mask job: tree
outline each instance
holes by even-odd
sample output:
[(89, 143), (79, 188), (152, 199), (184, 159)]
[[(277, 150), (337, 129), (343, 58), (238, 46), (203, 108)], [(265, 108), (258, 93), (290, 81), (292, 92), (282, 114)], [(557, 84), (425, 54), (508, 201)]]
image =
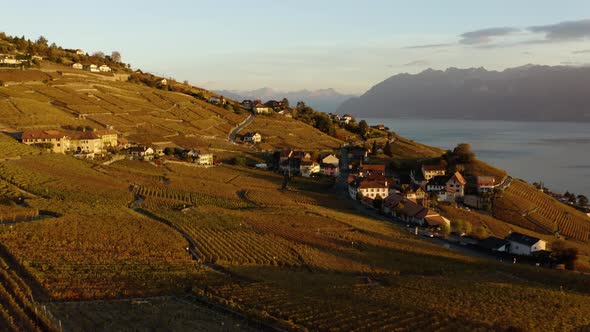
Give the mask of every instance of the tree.
[(233, 164), (237, 166), (246, 166), (246, 159), (244, 157), (238, 156), (233, 159)]
[(376, 154), (377, 156), (377, 152), (378, 148), (376, 140), (374, 140), (373, 143), (371, 150), (371, 154), (375, 156)]
[(283, 98), (282, 101), (284, 108), (288, 108), (290, 107), (289, 102), (290, 101), (286, 98)]
[(121, 55), (119, 51), (113, 51), (111, 54), (111, 58), (113, 62), (120, 63), (121, 61)]
[(366, 136), (368, 133), (370, 129), (370, 127), (369, 126), (365, 120), (361, 120), (358, 125), (358, 133), (361, 137), (366, 138)]
[(557, 264), (564, 264), (567, 269), (573, 270), (575, 266), (575, 263), (578, 257), (578, 249), (574, 247), (569, 246), (566, 242), (559, 240), (552, 243), (551, 248), (551, 259)]
[(471, 148), (470, 144), (462, 143), (457, 145), (453, 151), (453, 157), (454, 155), (456, 161), (460, 163), (468, 163), (475, 159), (475, 156), (471, 149)]
[(485, 228), (481, 226), (479, 226), (475, 228), (472, 234), (475, 237), (479, 239), (483, 239), (488, 237), (488, 230)]
[(588, 198), (584, 195), (578, 195), (577, 197), (578, 205), (582, 206), (583, 207), (588, 205), (589, 203), (589, 202)]
[(47, 47), (48, 45), (48, 41), (44, 36), (40, 36), (36, 41), (35, 43), (41, 46)]
[(96, 51), (98, 52), (94, 52), (92, 55), (92, 56), (97, 57), (103, 59), (105, 58), (105, 54), (101, 51)]

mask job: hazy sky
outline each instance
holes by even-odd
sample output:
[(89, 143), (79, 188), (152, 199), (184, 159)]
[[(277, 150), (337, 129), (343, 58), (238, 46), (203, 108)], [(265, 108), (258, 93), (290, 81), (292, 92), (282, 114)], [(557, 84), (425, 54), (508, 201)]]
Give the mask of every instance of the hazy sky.
[(172, 77), (211, 89), (253, 89), (267, 86), (283, 90), (329, 88), (350, 93), (361, 93), (387, 77), (402, 72), (417, 72), (429, 67), (443, 69), (450, 66), (501, 69), (530, 63), (555, 65), (560, 64), (576, 65), (590, 63), (590, 0), (496, 0), (492, 1), (456, 0), (407, 1), (289, 0), (99, 1), (91, 5), (78, 1), (9, 1), (0, 7), (0, 30), (12, 35), (23, 35), (34, 40), (40, 35), (67, 48), (81, 48), (89, 52), (118, 50), (133, 67)]

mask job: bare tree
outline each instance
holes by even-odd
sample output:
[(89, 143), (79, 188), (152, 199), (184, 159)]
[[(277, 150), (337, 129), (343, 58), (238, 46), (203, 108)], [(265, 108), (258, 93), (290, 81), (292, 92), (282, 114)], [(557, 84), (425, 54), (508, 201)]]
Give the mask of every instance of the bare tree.
[(105, 54), (101, 51), (97, 51), (98, 52), (94, 52), (92, 55), (95, 57), (97, 57), (103, 59), (105, 58)]

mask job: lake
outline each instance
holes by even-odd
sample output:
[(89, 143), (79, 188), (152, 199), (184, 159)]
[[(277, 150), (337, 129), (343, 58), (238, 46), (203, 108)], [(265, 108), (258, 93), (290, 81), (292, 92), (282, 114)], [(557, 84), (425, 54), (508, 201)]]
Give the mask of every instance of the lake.
[(531, 183), (543, 181), (546, 187), (558, 192), (570, 191), (579, 194), (590, 195), (590, 123), (550, 122), (528, 122), (469, 120), (432, 119), (381, 119), (369, 118), (365, 120), (371, 125), (383, 124), (402, 136), (421, 143), (450, 150), (460, 143), (469, 143), (479, 159), (506, 170), (514, 177), (523, 179)]

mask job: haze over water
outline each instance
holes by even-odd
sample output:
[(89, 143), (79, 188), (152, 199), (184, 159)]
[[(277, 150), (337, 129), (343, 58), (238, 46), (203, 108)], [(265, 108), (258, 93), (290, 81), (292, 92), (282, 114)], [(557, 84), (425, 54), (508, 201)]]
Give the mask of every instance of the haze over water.
[(561, 192), (568, 190), (577, 194), (590, 195), (590, 123), (550, 122), (525, 122), (435, 119), (381, 119), (367, 118), (367, 122), (371, 125), (381, 123), (400, 135), (418, 142), (447, 149), (451, 149), (459, 143), (470, 143), (478, 159), (488, 162), (497, 167), (507, 170), (512, 177), (524, 179), (529, 183), (543, 181), (547, 187), (554, 191)]

